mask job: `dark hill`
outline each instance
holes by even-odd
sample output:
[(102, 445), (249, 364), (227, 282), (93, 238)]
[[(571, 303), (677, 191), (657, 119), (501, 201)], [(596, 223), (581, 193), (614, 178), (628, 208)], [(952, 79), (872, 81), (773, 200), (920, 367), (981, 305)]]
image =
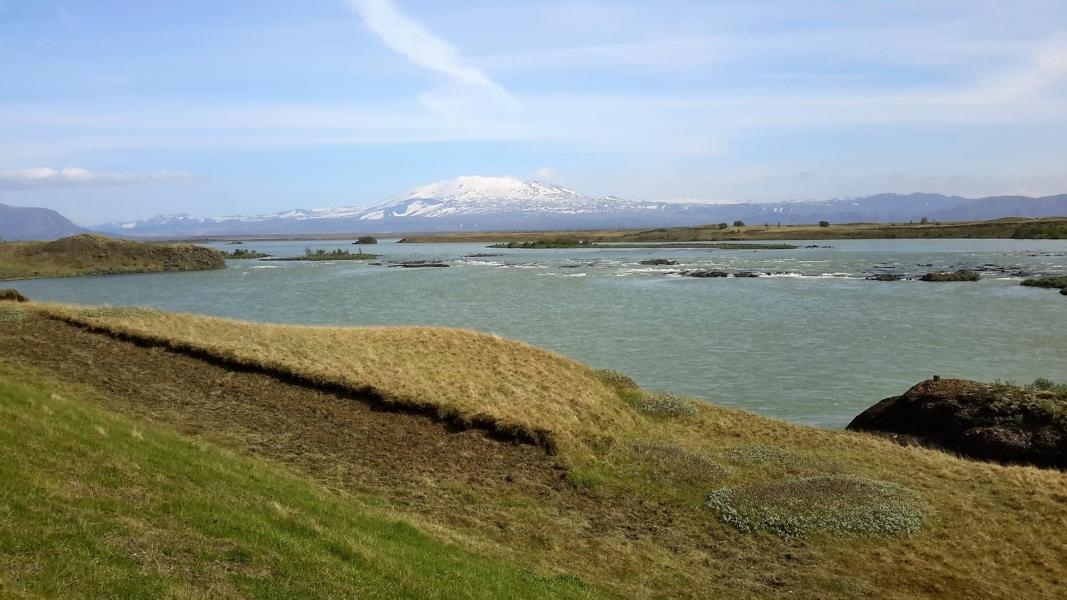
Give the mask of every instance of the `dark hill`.
[(31, 207), (18, 207), (0, 204), (0, 239), (9, 241), (28, 240), (50, 240), (86, 232), (83, 228), (79, 227), (57, 212), (51, 209)]

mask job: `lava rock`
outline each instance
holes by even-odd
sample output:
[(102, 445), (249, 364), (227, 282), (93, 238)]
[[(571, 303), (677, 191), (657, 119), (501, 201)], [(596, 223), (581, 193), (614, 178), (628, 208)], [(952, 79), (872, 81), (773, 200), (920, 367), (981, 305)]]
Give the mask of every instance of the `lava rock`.
[(1009, 464), (1024, 464), (1067, 469), (1067, 395), (1060, 391), (1025, 388), (1002, 384), (990, 384), (958, 379), (940, 379), (921, 382), (902, 395), (882, 400), (859, 415), (847, 426), (848, 430), (884, 433), (904, 444), (915, 443), (956, 453), (966, 457)]

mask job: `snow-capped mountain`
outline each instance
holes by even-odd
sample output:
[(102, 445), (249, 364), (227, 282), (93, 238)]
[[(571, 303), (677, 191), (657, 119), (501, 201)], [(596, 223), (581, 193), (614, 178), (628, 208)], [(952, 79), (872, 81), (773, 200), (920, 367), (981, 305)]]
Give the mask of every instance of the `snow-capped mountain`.
[(415, 217), (428, 218), (445, 218), (450, 217), (519, 214), (528, 216), (538, 214), (574, 215), (637, 211), (653, 211), (662, 208), (662, 203), (632, 202), (613, 197), (593, 198), (560, 186), (502, 177), (466, 176), (417, 188), (404, 197), (364, 211), (358, 219), (368, 221)]
[(884, 194), (859, 198), (795, 202), (720, 204), (647, 202), (608, 197), (592, 197), (560, 186), (502, 177), (467, 176), (419, 187), (400, 197), (372, 207), (350, 206), (322, 209), (298, 209), (265, 215), (206, 218), (184, 214), (160, 216), (141, 221), (107, 223), (95, 229), (119, 235), (168, 237), (191, 236), (288, 235), (340, 233), (390, 233), (497, 230), (547, 230), (684, 226), (740, 220), (751, 223), (813, 223), (823, 219), (835, 222), (898, 222), (928, 218), (940, 220), (988, 219), (1009, 216), (1029, 217), (1067, 215), (1067, 195), (1033, 198), (1014, 196), (974, 199), (936, 194)]

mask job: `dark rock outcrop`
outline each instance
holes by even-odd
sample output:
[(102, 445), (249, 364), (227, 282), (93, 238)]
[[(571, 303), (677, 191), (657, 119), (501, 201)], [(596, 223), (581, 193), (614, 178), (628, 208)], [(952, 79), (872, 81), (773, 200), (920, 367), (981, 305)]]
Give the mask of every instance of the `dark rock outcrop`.
[(640, 263), (642, 265), (676, 265), (679, 263), (677, 261), (668, 259), (656, 258), (658, 259), (651, 259), (641, 260)]
[(26, 297), (13, 288), (0, 288), (0, 301), (21, 302), (28, 302), (29, 298)]
[(682, 272), (682, 275), (690, 277), (707, 278), (713, 278), (726, 277), (730, 274), (724, 271), (710, 270), (696, 270), (694, 271), (686, 271)]
[(972, 270), (960, 270), (953, 272), (932, 272), (924, 274), (920, 279), (926, 282), (968, 282), (979, 281), (980, 275), (976, 272)]
[(946, 379), (924, 381), (909, 389), (905, 394), (885, 399), (860, 414), (848, 426), (848, 430), (876, 432), (886, 434), (903, 443), (916, 443), (953, 452), (969, 458), (1012, 464), (1024, 464), (1067, 469), (1067, 395), (1062, 388), (1052, 389), (1023, 388), (1001, 384), (987, 384), (966, 380)]
[(893, 282), (902, 280), (902, 276), (897, 274), (882, 273), (868, 276), (864, 279), (871, 281)]
[(389, 267), (412, 268), (442, 268), (449, 267), (449, 265), (438, 261), (417, 260), (413, 261), (400, 262), (388, 265)]

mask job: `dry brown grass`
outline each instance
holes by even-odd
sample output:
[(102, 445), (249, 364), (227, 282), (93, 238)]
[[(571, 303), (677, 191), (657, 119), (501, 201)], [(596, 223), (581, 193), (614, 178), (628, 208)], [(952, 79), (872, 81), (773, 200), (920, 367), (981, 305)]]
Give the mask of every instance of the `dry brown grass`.
[[(574, 544), (567, 531), (591, 524), (558, 522), (512, 498), (472, 497), (472, 504), (493, 508), (493, 518), (512, 531), (539, 531), (536, 543), (509, 544), (490, 541), (477, 530), (442, 527), (436, 519), (422, 516), (428, 528), (464, 545), (540, 567), (565, 565), (588, 577), (643, 596), (651, 588), (675, 596), (700, 597), (700, 590), (730, 589), (737, 596), (848, 597), (1058, 598), (1067, 582), (1067, 474), (1057, 471), (979, 463), (932, 450), (904, 447), (871, 435), (801, 426), (714, 405), (701, 404), (695, 414), (666, 419), (641, 415), (623, 399), (640, 391), (611, 388), (583, 365), (529, 346), (471, 332), (430, 328), (320, 328), (265, 325), (142, 310), (96, 309), (30, 303), (19, 308), (102, 330), (334, 386), (375, 391), (384, 401), (426, 407), (461, 420), (487, 421), (552, 437), (572, 466), (570, 478), (577, 486), (615, 502), (625, 498), (637, 505), (660, 504), (670, 516), (662, 540), (617, 538), (589, 548)], [(878, 497), (856, 482), (883, 482), (923, 504), (923, 522), (898, 532), (840, 536), (834, 529), (806, 531), (796, 541), (765, 532), (741, 532), (703, 504), (715, 489), (741, 490), (745, 502), (777, 502), (793, 493), (801, 506), (820, 507), (818, 494), (844, 486), (862, 498)], [(884, 518), (876, 503), (868, 502), (864, 518)], [(635, 564), (643, 565), (639, 579), (632, 574)]]
[(550, 352), (488, 334), (438, 327), (317, 327), (254, 324), (240, 321), (137, 309), (90, 309), (58, 305), (33, 305), (54, 318), (228, 361), (281, 373), (321, 385), (341, 387), (356, 392), (374, 394), (387, 404), (432, 411), (441, 417), (480, 426), (564, 449), (567, 456), (582, 455), (608, 433), (641, 429), (637, 415), (586, 366)]

